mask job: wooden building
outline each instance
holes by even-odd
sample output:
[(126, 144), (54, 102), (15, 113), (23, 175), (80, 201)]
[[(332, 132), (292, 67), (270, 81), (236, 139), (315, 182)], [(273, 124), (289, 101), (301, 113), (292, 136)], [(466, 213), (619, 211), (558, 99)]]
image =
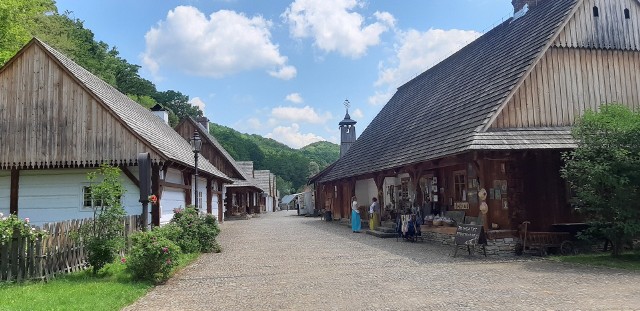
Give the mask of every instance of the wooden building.
[(122, 200), (128, 214), (140, 214), (137, 161), (138, 153), (148, 152), (152, 160), (152, 193), (158, 197), (158, 204), (151, 208), (152, 223), (157, 224), (171, 220), (174, 208), (183, 207), (197, 200), (210, 211), (212, 207), (210, 190), (219, 189), (219, 185), (233, 181), (204, 158), (199, 163), (200, 176), (197, 191), (191, 191), (194, 180), (194, 156), (190, 144), (161, 119), (48, 45), (34, 38), (0, 69), (0, 212), (17, 214), (21, 218), (29, 217), (34, 224), (78, 218), (92, 217), (92, 210), (87, 204), (89, 184), (85, 174), (103, 163), (120, 167), (123, 173), (122, 179), (127, 190)]
[(229, 211), (229, 215), (233, 210), (233, 202), (245, 199), (241, 203), (251, 204), (250, 198), (254, 198), (254, 206), (263, 190), (255, 184), (254, 179), (248, 176), (245, 172), (232, 157), (209, 131), (209, 120), (205, 117), (200, 117), (195, 120), (190, 118), (184, 119), (177, 125), (175, 129), (183, 138), (188, 140), (197, 131), (203, 140), (201, 155), (232, 180), (232, 183), (228, 183), (211, 185), (214, 189), (212, 193), (216, 200), (211, 213), (217, 216), (220, 221), (224, 221), (225, 214), (225, 210)]
[(316, 186), (317, 209), (330, 208), (335, 219), (350, 217), (350, 196), (357, 195), (362, 205), (368, 204), (373, 196), (380, 198), (384, 216), (412, 208), (421, 210), (423, 214), (462, 211), (489, 229), (515, 230), (524, 221), (531, 221), (530, 229), (546, 231), (552, 224), (575, 221), (579, 218), (570, 206), (568, 189), (559, 172), (562, 165), (561, 153), (576, 147), (569, 130), (575, 121), (586, 110), (595, 110), (604, 103), (622, 103), (637, 110), (640, 105), (640, 1), (630, 0), (513, 0), (515, 15), (438, 64), (401, 86), (343, 157), (311, 180)]

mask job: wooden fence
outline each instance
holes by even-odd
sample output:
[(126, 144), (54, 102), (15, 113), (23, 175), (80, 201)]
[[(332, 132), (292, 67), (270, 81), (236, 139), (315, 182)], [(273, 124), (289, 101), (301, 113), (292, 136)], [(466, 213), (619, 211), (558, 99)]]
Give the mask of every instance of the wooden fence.
[[(72, 238), (72, 232), (76, 231), (85, 223), (89, 222), (91, 218), (81, 220), (73, 220), (62, 222), (45, 224), (40, 229), (45, 230), (49, 233), (40, 240), (32, 241), (17, 234), (7, 243), (0, 245), (0, 281), (47, 280), (53, 278), (57, 275), (81, 270), (87, 267), (87, 253), (83, 245)], [(126, 243), (126, 250), (130, 249), (130, 235), (139, 230), (139, 215), (130, 215), (123, 218), (125, 229), (123, 233)]]

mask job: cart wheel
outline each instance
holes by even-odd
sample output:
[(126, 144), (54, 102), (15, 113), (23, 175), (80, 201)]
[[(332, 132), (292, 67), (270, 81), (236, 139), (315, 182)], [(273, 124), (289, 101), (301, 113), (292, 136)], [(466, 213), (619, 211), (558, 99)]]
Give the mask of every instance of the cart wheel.
[(560, 253), (563, 255), (574, 255), (576, 252), (573, 242), (566, 240), (562, 242), (560, 246)]
[(524, 251), (524, 248), (522, 244), (521, 243), (517, 243), (515, 247), (515, 253), (518, 257), (519, 256), (523, 255)]

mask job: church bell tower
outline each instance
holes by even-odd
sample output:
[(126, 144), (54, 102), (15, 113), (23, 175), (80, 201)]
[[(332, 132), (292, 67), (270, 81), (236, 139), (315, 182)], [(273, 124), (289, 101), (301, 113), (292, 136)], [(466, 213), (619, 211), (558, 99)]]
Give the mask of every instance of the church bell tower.
[(351, 146), (356, 140), (356, 132), (355, 125), (357, 122), (351, 119), (348, 110), (350, 104), (348, 100), (345, 100), (344, 105), (346, 109), (346, 113), (344, 119), (339, 123), (339, 127), (341, 132), (340, 157), (344, 156)]

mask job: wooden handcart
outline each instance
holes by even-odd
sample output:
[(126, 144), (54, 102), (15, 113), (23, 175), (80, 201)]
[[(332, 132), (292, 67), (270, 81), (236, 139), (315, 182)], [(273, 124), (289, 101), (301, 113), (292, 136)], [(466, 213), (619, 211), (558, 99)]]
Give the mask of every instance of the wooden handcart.
[(531, 253), (546, 257), (550, 249), (558, 250), (562, 254), (568, 254), (574, 251), (573, 250), (572, 235), (568, 232), (532, 232), (528, 230), (529, 221), (524, 221), (520, 237), (522, 241), (522, 252)]

